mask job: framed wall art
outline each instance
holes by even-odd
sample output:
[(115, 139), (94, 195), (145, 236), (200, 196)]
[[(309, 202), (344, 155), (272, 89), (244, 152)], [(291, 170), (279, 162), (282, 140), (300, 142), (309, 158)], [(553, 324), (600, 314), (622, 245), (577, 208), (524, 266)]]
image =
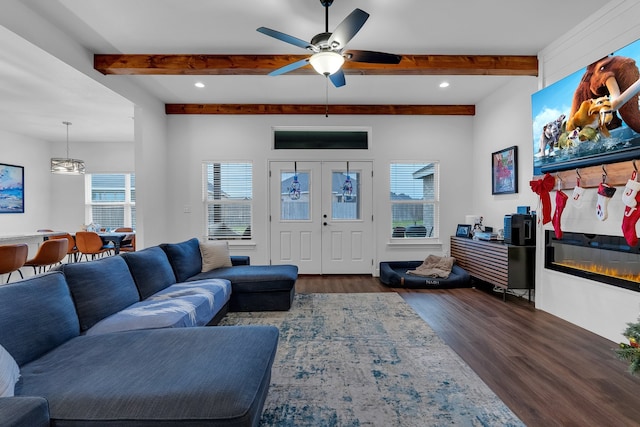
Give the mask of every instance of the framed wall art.
[(517, 164), (517, 146), (512, 146), (496, 152), (492, 153), (492, 195), (518, 193)]
[(8, 164), (0, 163), (0, 213), (24, 213), (24, 167)]

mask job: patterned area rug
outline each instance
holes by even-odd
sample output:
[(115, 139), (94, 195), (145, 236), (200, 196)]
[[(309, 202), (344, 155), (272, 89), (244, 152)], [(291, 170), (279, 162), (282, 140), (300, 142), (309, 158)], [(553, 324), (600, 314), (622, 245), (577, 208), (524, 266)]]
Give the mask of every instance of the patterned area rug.
[(520, 426), (524, 425), (453, 350), (447, 346), (397, 293), (360, 293), (356, 294), (297, 294), (291, 311), (285, 312), (229, 313), (220, 325), (265, 324), (278, 326), (280, 333), (279, 347), (272, 371), (272, 379), (261, 422), (262, 426), (451, 426)]

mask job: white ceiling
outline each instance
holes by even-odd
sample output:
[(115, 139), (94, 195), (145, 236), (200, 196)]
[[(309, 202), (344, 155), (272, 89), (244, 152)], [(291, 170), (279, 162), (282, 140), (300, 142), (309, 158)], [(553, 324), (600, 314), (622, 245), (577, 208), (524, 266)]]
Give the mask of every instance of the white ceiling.
[[(264, 26), (307, 40), (324, 30), (324, 7), (316, 0), (22, 0), (27, 7), (61, 29), (92, 53), (200, 54), (305, 54), (304, 50), (258, 33), (255, 28)], [(607, 1), (599, 0), (483, 0), (428, 1), (424, 0), (336, 0), (330, 9), (330, 31), (356, 7), (370, 13), (370, 18), (349, 44), (348, 48), (408, 54), (535, 55), (554, 40), (600, 9)], [(133, 141), (133, 106), (125, 99), (0, 26), (0, 129), (51, 141), (63, 141), (66, 135), (62, 120), (71, 121), (70, 138), (74, 141)], [(327, 95), (326, 79), (318, 75), (283, 75), (278, 77), (260, 76), (108, 76), (113, 79), (130, 79), (166, 103), (324, 103)], [(469, 76), (365, 76), (347, 75), (347, 86), (340, 88), (328, 87), (329, 103), (344, 104), (474, 104), (511, 79), (523, 77)], [(443, 79), (452, 83), (446, 90), (437, 87)], [(198, 90), (193, 84), (202, 81), (207, 87)]]

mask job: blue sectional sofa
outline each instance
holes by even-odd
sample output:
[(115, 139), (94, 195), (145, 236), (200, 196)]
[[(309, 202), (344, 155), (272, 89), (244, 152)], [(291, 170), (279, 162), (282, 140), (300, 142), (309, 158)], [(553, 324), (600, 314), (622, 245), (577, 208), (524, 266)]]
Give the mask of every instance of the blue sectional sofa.
[[(21, 378), (15, 386), (15, 397), (0, 397), (0, 424), (10, 426), (145, 426), (168, 425), (205, 426), (258, 426), (270, 381), (271, 369), (277, 348), (278, 329), (270, 326), (202, 327), (215, 324), (231, 304), (235, 284), (240, 295), (238, 306), (249, 300), (251, 308), (288, 309), (298, 270), (293, 266), (250, 266), (248, 257), (235, 257), (233, 266), (203, 273), (199, 252), (193, 252), (197, 238), (186, 242), (163, 245), (95, 261), (63, 265), (54, 271), (0, 287), (0, 345), (18, 362)], [(266, 303), (260, 302), (264, 293)]]
[(232, 289), (229, 305), (229, 311), (274, 311), (286, 310), (290, 308), (295, 295), (295, 284), (298, 274), (298, 268), (294, 265), (250, 265), (249, 257), (232, 257), (233, 267), (223, 267), (201, 273), (202, 261), (198, 239), (194, 238), (184, 242), (159, 245), (164, 249), (173, 268), (177, 281), (184, 282), (198, 281), (205, 279), (225, 279), (230, 281)]

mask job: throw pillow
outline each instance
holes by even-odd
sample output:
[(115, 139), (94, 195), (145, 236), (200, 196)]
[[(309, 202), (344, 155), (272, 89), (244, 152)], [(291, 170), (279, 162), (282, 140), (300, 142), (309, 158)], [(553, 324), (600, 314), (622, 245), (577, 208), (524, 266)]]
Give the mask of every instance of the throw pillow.
[(227, 241), (219, 240), (209, 240), (200, 243), (200, 249), (202, 257), (202, 272), (206, 272), (212, 270), (222, 267), (228, 267), (232, 266)]
[(0, 345), (0, 397), (10, 397), (14, 396), (14, 388), (20, 376), (19, 368), (16, 362), (10, 354)]

